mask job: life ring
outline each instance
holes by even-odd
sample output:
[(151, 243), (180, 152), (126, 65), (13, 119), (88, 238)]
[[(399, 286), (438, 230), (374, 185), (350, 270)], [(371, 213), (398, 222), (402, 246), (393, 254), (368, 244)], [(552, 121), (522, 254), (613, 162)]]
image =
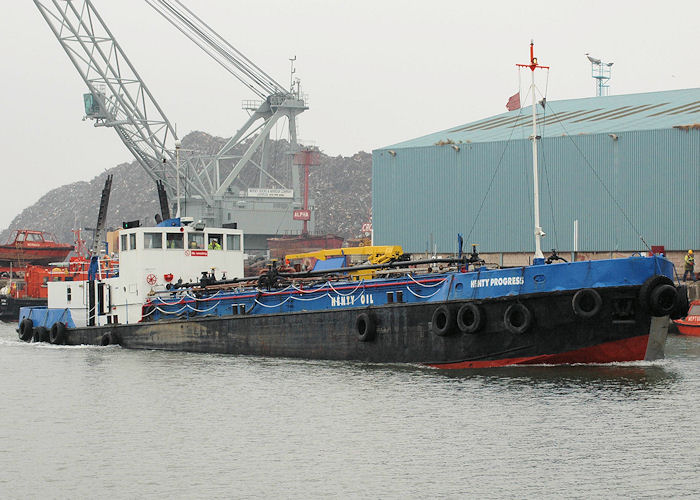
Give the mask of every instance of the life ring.
[(504, 314), (504, 323), (507, 330), (514, 334), (518, 334), (518, 335), (526, 333), (530, 327), (533, 319), (531, 311), (524, 305), (520, 303), (514, 303), (507, 308)]
[(478, 304), (468, 303), (461, 306), (457, 314), (457, 325), (460, 331), (467, 333), (476, 333), (483, 328), (485, 321), (485, 316), (482, 309)]
[(45, 342), (49, 341), (50, 334), (49, 329), (43, 326), (39, 326), (34, 330), (33, 341), (36, 342)]
[(575, 314), (580, 317), (586, 319), (592, 318), (598, 314), (602, 307), (602, 299), (599, 293), (593, 289), (588, 288), (579, 290), (575, 293), (572, 299), (572, 308)]
[(116, 345), (120, 345), (120, 341), (119, 337), (116, 333), (112, 332), (108, 332), (101, 337), (100, 344), (102, 346)]
[(27, 342), (31, 340), (33, 336), (33, 321), (28, 318), (24, 318), (20, 324), (18, 335), (21, 340)]
[(359, 340), (363, 342), (370, 341), (374, 339), (376, 335), (376, 323), (374, 317), (370, 313), (364, 312), (358, 315), (355, 321), (355, 327), (357, 334)]
[(432, 316), (431, 325), (431, 329), (433, 333), (439, 336), (447, 336), (453, 333), (455, 324), (455, 319), (449, 308), (445, 305), (441, 305), (436, 308)]
[(64, 323), (60, 322), (57, 322), (52, 325), (49, 336), (49, 340), (51, 344), (60, 345), (65, 344), (66, 338), (66, 327)]
[(676, 290), (671, 279), (663, 275), (656, 275), (647, 279), (640, 288), (639, 296), (639, 300), (643, 310), (656, 317), (669, 315), (673, 312), (676, 304), (677, 296)]

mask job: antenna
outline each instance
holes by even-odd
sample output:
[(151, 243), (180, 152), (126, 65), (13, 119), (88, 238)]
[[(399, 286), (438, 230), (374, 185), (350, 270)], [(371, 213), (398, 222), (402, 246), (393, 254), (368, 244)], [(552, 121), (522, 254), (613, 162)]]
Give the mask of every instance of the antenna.
[(609, 95), (609, 85), (606, 84), (611, 78), (611, 68), (614, 63), (610, 62), (603, 62), (601, 59), (595, 58), (586, 53), (587, 58), (591, 62), (592, 70), (592, 76), (596, 81), (596, 96), (605, 96)]
[(296, 73), (296, 69), (294, 67), (294, 63), (297, 59), (296, 55), (291, 58), (289, 58), (290, 64), (290, 91), (293, 95), (294, 93), (294, 74)]

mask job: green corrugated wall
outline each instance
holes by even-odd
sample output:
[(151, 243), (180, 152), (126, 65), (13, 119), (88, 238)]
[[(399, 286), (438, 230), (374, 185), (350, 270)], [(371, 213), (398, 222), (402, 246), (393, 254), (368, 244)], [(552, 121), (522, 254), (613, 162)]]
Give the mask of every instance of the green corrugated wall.
[[(542, 225), (547, 235), (542, 244), (546, 255), (552, 247), (564, 252), (573, 250), (573, 220), (579, 219), (579, 251), (646, 250), (639, 234), (651, 245), (665, 245), (669, 251), (700, 247), (700, 130), (663, 129), (617, 133), (617, 141), (608, 134), (551, 137), (541, 140), (539, 150), (541, 206)], [(480, 143), (450, 145), (395, 149), (392, 156), (387, 148), (373, 151), (373, 223), (375, 244), (401, 244), (406, 252), (425, 252), (432, 237), (439, 252), (455, 252), (457, 232), (464, 234), (465, 244), (478, 243), (480, 252), (530, 252), (534, 250), (532, 194), (532, 150), (528, 140)]]

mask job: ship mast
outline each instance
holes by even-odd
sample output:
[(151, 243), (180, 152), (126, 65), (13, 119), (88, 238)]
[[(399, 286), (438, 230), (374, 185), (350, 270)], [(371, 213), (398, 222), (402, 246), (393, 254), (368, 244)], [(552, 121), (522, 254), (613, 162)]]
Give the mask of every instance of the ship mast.
[(542, 66), (537, 64), (537, 59), (534, 55), (534, 41), (530, 42), (530, 64), (517, 64), (518, 67), (526, 67), (531, 69), (531, 87), (530, 91), (532, 96), (532, 119), (533, 131), (530, 140), (532, 140), (533, 162), (534, 200), (534, 221), (535, 247), (534, 264), (544, 264), (544, 256), (541, 247), (541, 239), (545, 234), (540, 224), (539, 189), (537, 157), (538, 159), (537, 146), (537, 140), (541, 138), (537, 134), (536, 102), (534, 73), (536, 68), (549, 69), (549, 66)]

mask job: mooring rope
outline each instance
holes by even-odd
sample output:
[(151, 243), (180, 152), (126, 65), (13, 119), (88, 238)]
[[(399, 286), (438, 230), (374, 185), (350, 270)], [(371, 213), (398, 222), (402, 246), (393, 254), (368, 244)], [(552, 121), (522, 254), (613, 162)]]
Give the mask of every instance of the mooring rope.
[(439, 293), (442, 290), (437, 290), (433, 293), (429, 295), (425, 296), (418, 294), (412, 290), (411, 289), (409, 286), (406, 286), (406, 289), (412, 294), (416, 297), (424, 299), (427, 299), (432, 297)]
[(408, 278), (418, 285), (421, 286), (430, 288), (439, 286), (443, 284), (444, 284), (447, 279), (448, 278), (444, 278), (436, 284), (430, 285), (418, 282), (409, 274), (408, 273)]

